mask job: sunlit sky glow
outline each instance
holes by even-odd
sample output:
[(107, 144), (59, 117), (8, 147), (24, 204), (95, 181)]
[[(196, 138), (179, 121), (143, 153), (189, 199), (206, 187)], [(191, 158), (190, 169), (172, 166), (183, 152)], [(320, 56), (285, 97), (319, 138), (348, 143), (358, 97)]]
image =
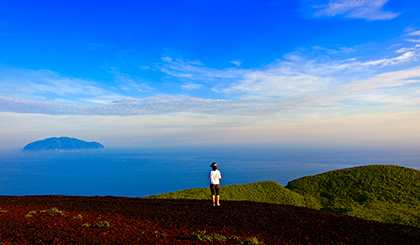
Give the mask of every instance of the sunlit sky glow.
[(420, 146), (420, 1), (368, 0), (232, 1), (16, 1), (0, 2), (0, 149), (19, 148), (32, 141), (55, 136), (67, 136), (98, 141), (110, 147), (130, 147), (207, 144), (267, 143), (271, 144), (369, 146), (379, 147), (397, 145)]

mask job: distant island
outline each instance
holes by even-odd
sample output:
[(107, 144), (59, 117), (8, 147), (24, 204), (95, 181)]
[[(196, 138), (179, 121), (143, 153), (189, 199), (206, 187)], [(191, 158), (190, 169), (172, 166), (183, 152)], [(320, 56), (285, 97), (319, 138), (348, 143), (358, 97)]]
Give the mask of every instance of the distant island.
[(27, 144), (23, 149), (23, 151), (60, 151), (79, 150), (100, 149), (104, 149), (104, 146), (102, 144), (95, 142), (88, 142), (74, 138), (64, 137), (54, 137), (41, 140), (37, 141)]

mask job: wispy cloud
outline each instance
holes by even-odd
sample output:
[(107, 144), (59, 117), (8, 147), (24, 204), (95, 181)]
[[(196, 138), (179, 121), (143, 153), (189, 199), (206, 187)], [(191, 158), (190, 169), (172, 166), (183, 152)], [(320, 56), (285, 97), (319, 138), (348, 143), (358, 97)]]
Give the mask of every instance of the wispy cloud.
[(420, 36), (420, 30), (416, 30), (418, 31), (413, 31), (407, 34), (407, 35), (412, 36)]
[(92, 81), (89, 81), (78, 78), (74, 78), (63, 76), (55, 72), (47, 70), (32, 70), (22, 69), (0, 66), (0, 84), (2, 88), (0, 92), (0, 96), (5, 96), (19, 98), (38, 99), (48, 101), (69, 101), (75, 104), (84, 104), (89, 99), (93, 99), (104, 102), (104, 100), (109, 101), (108, 99), (112, 98), (111, 101), (122, 97), (117, 94), (102, 88)]
[(342, 83), (352, 82), (350, 81), (357, 79), (361, 72), (371, 72), (389, 66), (406, 63), (417, 60), (420, 56), (420, 44), (415, 46), (402, 48), (396, 51), (395, 56), (381, 59), (364, 61), (355, 59), (337, 60), (325, 62), (320, 62), (316, 59), (308, 60), (301, 56), (293, 55), (287, 56), (289, 60), (279, 61), (259, 70), (243, 70), (240, 77), (237, 81), (221, 91), (225, 93), (240, 93), (248, 96), (269, 97), (281, 97), (323, 91), (327, 90)]
[(405, 39), (405, 41), (417, 43), (420, 43), (420, 39)]
[(160, 68), (161, 71), (171, 76), (187, 80), (193, 79), (197, 81), (205, 82), (209, 82), (214, 81), (220, 79), (234, 79), (241, 75), (241, 70), (229, 68), (229, 69), (218, 70), (209, 68), (197, 61), (185, 61), (181, 59), (173, 59), (169, 57), (163, 57), (163, 64)]
[(220, 91), (224, 93), (238, 93), (243, 94), (247, 97), (253, 97), (255, 96), (264, 98), (271, 97), (279, 97), (290, 96), (304, 93), (317, 91), (329, 83), (328, 79), (324, 79), (320, 76), (304, 73), (297, 70), (289, 69), (292, 67), (282, 66), (274, 67), (264, 70), (256, 71), (247, 71), (241, 78), (241, 79), (227, 88)]
[(131, 91), (142, 92), (148, 92), (154, 90), (154, 89), (149, 86), (143, 81), (140, 79), (133, 79), (130, 75), (119, 72), (116, 68), (109, 68), (111, 69), (107, 70), (109, 73), (113, 74), (115, 82), (118, 84), (119, 88), (127, 92), (133, 92)]
[[(282, 60), (277, 61), (267, 66), (256, 69), (227, 69), (219, 70), (206, 67), (202, 64), (187, 64), (181, 60), (171, 60), (171, 66), (166, 67), (167, 74), (175, 74), (179, 77), (187, 77), (192, 81), (201, 79), (204, 73), (207, 81), (214, 81), (221, 77), (226, 77), (225, 83), (209, 83), (205, 86), (212, 86), (213, 91), (231, 96), (238, 99), (242, 102), (241, 106), (250, 112), (254, 112), (252, 104), (268, 108), (274, 113), (289, 111), (293, 112), (311, 107), (339, 107), (340, 101), (358, 98), (351, 94), (356, 92), (360, 97), (360, 92), (376, 89), (406, 86), (408, 84), (417, 83), (418, 68), (410, 68), (394, 72), (384, 72), (383, 70), (398, 65), (409, 64), (418, 60), (420, 56), (420, 44), (401, 48), (395, 51), (394, 55), (389, 57), (369, 60), (363, 60), (356, 58), (352, 58), (341, 60), (321, 61), (314, 58), (310, 59), (294, 54), (288, 55)], [(212, 74), (217, 74), (215, 78), (207, 78)], [(233, 107), (238, 105), (230, 102)], [(282, 108), (277, 110), (274, 108)]]
[(196, 90), (201, 88), (205, 86), (203, 84), (191, 83), (192, 82), (184, 84), (180, 87), (184, 90)]
[(420, 66), (409, 69), (401, 70), (403, 71), (388, 72), (377, 75), (371, 78), (355, 81), (351, 83), (340, 86), (336, 91), (341, 93), (344, 92), (352, 92), (365, 91), (384, 88), (404, 86), (409, 84), (416, 83), (420, 83)]
[(168, 75), (167, 79), (171, 79), (173, 78), (183, 83), (182, 88), (188, 90), (202, 88), (207, 87), (216, 92), (219, 92), (233, 82), (241, 78), (245, 70), (238, 68), (216, 69), (210, 68), (201, 63), (197, 61), (185, 61), (179, 58), (175, 59), (168, 57), (163, 57), (162, 59), (163, 63), (159, 66), (159, 70), (164, 73)]
[(234, 61), (230, 61), (231, 63), (237, 66), (239, 66), (243, 63), (240, 61), (236, 60)]
[(314, 5), (313, 8), (317, 10), (314, 14), (315, 17), (322, 17), (324, 16), (331, 17), (339, 15), (343, 15), (348, 18), (354, 18), (370, 20), (370, 21), (377, 20), (389, 20), (397, 17), (401, 13), (395, 13), (382, 10), (385, 4), (389, 0), (331, 0), (325, 5)]
[[(66, 77), (50, 71), (37, 71), (14, 69), (1, 67), (0, 84), (3, 88), (0, 92), (0, 111), (27, 113), (36, 113), (56, 115), (151, 115), (177, 113), (200, 113), (216, 115), (261, 115), (295, 113), (307, 110), (338, 110), (349, 106), (348, 102), (373, 104), (379, 101), (405, 105), (408, 99), (417, 106), (416, 93), (420, 93), (419, 83), (420, 67), (412, 65), (402, 69), (403, 64), (414, 64), (420, 56), (420, 44), (410, 43), (405, 47), (401, 45), (398, 50), (384, 58), (365, 60), (360, 58), (334, 59), (324, 59), (318, 54), (310, 58), (303, 54), (293, 53), (268, 65), (252, 69), (236, 68), (217, 69), (208, 67), (197, 61), (187, 61), (165, 57), (157, 68), (166, 75), (164, 79), (175, 80), (179, 90), (175, 90), (169, 95), (163, 96), (161, 91), (150, 88), (142, 81), (113, 69), (108, 70), (115, 77), (113, 85), (104, 90), (94, 82), (81, 79)], [(212, 99), (195, 96), (186, 96), (184, 92), (192, 93), (202, 89), (212, 90), (216, 93), (211, 96), (225, 99)], [(406, 99), (400, 94), (407, 89), (410, 85), (410, 97)], [(324, 51), (328, 55), (332, 55), (331, 50), (317, 47), (317, 52)], [(150, 95), (144, 96), (143, 91), (148, 91)], [(389, 71), (398, 66), (398, 71)], [(352, 49), (346, 55), (354, 53)], [(385, 100), (387, 95), (393, 96)]]
[(190, 112), (212, 114), (239, 114), (246, 115), (263, 113), (260, 109), (254, 108), (257, 104), (251, 102), (243, 101), (218, 100), (187, 97), (151, 97), (135, 99), (131, 98), (115, 101), (112, 104), (91, 106), (87, 105), (75, 105), (24, 99), (18, 99), (6, 97), (0, 97), (0, 111), (8, 112), (31, 113), (57, 115), (117, 115), (121, 116), (132, 115), (150, 115), (174, 113), (186, 112)]

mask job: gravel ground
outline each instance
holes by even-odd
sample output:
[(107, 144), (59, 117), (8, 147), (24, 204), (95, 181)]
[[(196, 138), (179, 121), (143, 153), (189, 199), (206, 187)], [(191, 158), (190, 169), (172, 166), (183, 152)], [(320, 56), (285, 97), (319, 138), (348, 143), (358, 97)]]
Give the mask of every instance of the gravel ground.
[[(369, 221), (342, 215), (300, 207), (252, 202), (232, 201), (221, 202), (222, 207), (210, 207), (210, 201), (198, 200), (172, 200), (133, 198), (107, 196), (103, 197), (57, 196), (0, 196), (0, 245), (15, 244), (137, 244), (237, 244), (250, 242), (246, 238), (253, 238), (266, 244), (418, 244), (420, 240), (420, 228)], [(223, 235), (228, 240), (221, 242), (213, 242), (197, 241), (198, 236), (193, 234), (203, 232), (207, 235)]]

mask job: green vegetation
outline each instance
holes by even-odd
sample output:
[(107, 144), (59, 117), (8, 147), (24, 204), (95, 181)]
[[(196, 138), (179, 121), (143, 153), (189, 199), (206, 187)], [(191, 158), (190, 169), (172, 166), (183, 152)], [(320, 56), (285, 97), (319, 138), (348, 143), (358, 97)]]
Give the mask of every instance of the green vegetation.
[(322, 207), (321, 209), (371, 220), (393, 223), (396, 223), (420, 227), (420, 171), (403, 167), (390, 165), (372, 165), (332, 171), (312, 176), (305, 177), (289, 182), (287, 188), (304, 196), (310, 196), (318, 200)]
[[(321, 208), (316, 200), (310, 197), (308, 198), (287, 189), (278, 183), (273, 181), (265, 181), (263, 182), (223, 186), (220, 187), (221, 196), (223, 200), (238, 201), (250, 201), (271, 203), (310, 207), (317, 208)], [(173, 192), (157, 195), (146, 197), (149, 198), (176, 199), (209, 199), (209, 188), (197, 188), (193, 189), (188, 189), (181, 191)]]
[(227, 237), (224, 236), (219, 234), (214, 234), (210, 235), (204, 234), (207, 232), (205, 231), (200, 231), (198, 232), (194, 232), (192, 235), (192, 240), (197, 241), (201, 241), (218, 242), (226, 241), (228, 240)]
[[(251, 201), (300, 206), (340, 213), (365, 219), (391, 223), (396, 223), (420, 227), (420, 171), (403, 167), (391, 165), (371, 165), (359, 167), (337, 170), (293, 180), (285, 187), (273, 181), (225, 186), (221, 186), (221, 199), (233, 201)], [(210, 199), (209, 188), (196, 188), (146, 197), (150, 198), (179, 199)]]
[(32, 216), (38, 212), (34, 210), (30, 211), (29, 210), (28, 214), (27, 214), (23, 217), (34, 217)]
[(92, 228), (106, 228), (111, 226), (110, 223), (111, 222), (106, 221), (102, 222), (102, 221), (95, 224), (91, 224), (87, 223), (82, 224), (83, 227)]
[(242, 240), (239, 244), (251, 244), (255, 245), (264, 244), (264, 242), (259, 240), (257, 237), (252, 237), (250, 238), (245, 238), (243, 242)]
[(77, 216), (72, 217), (75, 219), (81, 219), (84, 217), (80, 214)]
[(48, 213), (52, 216), (56, 215), (54, 214), (60, 214), (58, 215), (64, 216), (65, 214), (65, 212), (58, 209), (59, 208), (54, 207), (50, 209), (46, 209), (39, 212), (42, 213)]
[[(50, 216), (54, 216), (56, 214), (60, 214), (58, 215), (64, 216), (65, 214), (65, 212), (58, 209), (59, 208), (54, 207), (50, 209), (47, 209), (39, 211), (39, 213), (45, 213), (49, 213)], [(33, 211), (29, 211), (24, 217), (34, 217), (32, 216), (38, 213), (36, 210), (35, 210), (31, 210)]]
[(102, 221), (92, 226), (95, 227), (104, 228), (112, 226), (110, 224), (110, 222), (106, 221), (102, 222)]
[(228, 237), (218, 234), (212, 234), (210, 235), (206, 234), (206, 231), (200, 231), (198, 232), (193, 232), (192, 235), (191, 239), (195, 241), (219, 242), (228, 241), (237, 241), (239, 245), (240, 244), (265, 244), (257, 238), (256, 237), (244, 238), (238, 236), (234, 236)]
[(168, 236), (164, 233), (160, 233), (160, 232), (156, 230), (157, 231), (155, 231), (152, 233), (156, 236), (154, 237), (164, 237)]

